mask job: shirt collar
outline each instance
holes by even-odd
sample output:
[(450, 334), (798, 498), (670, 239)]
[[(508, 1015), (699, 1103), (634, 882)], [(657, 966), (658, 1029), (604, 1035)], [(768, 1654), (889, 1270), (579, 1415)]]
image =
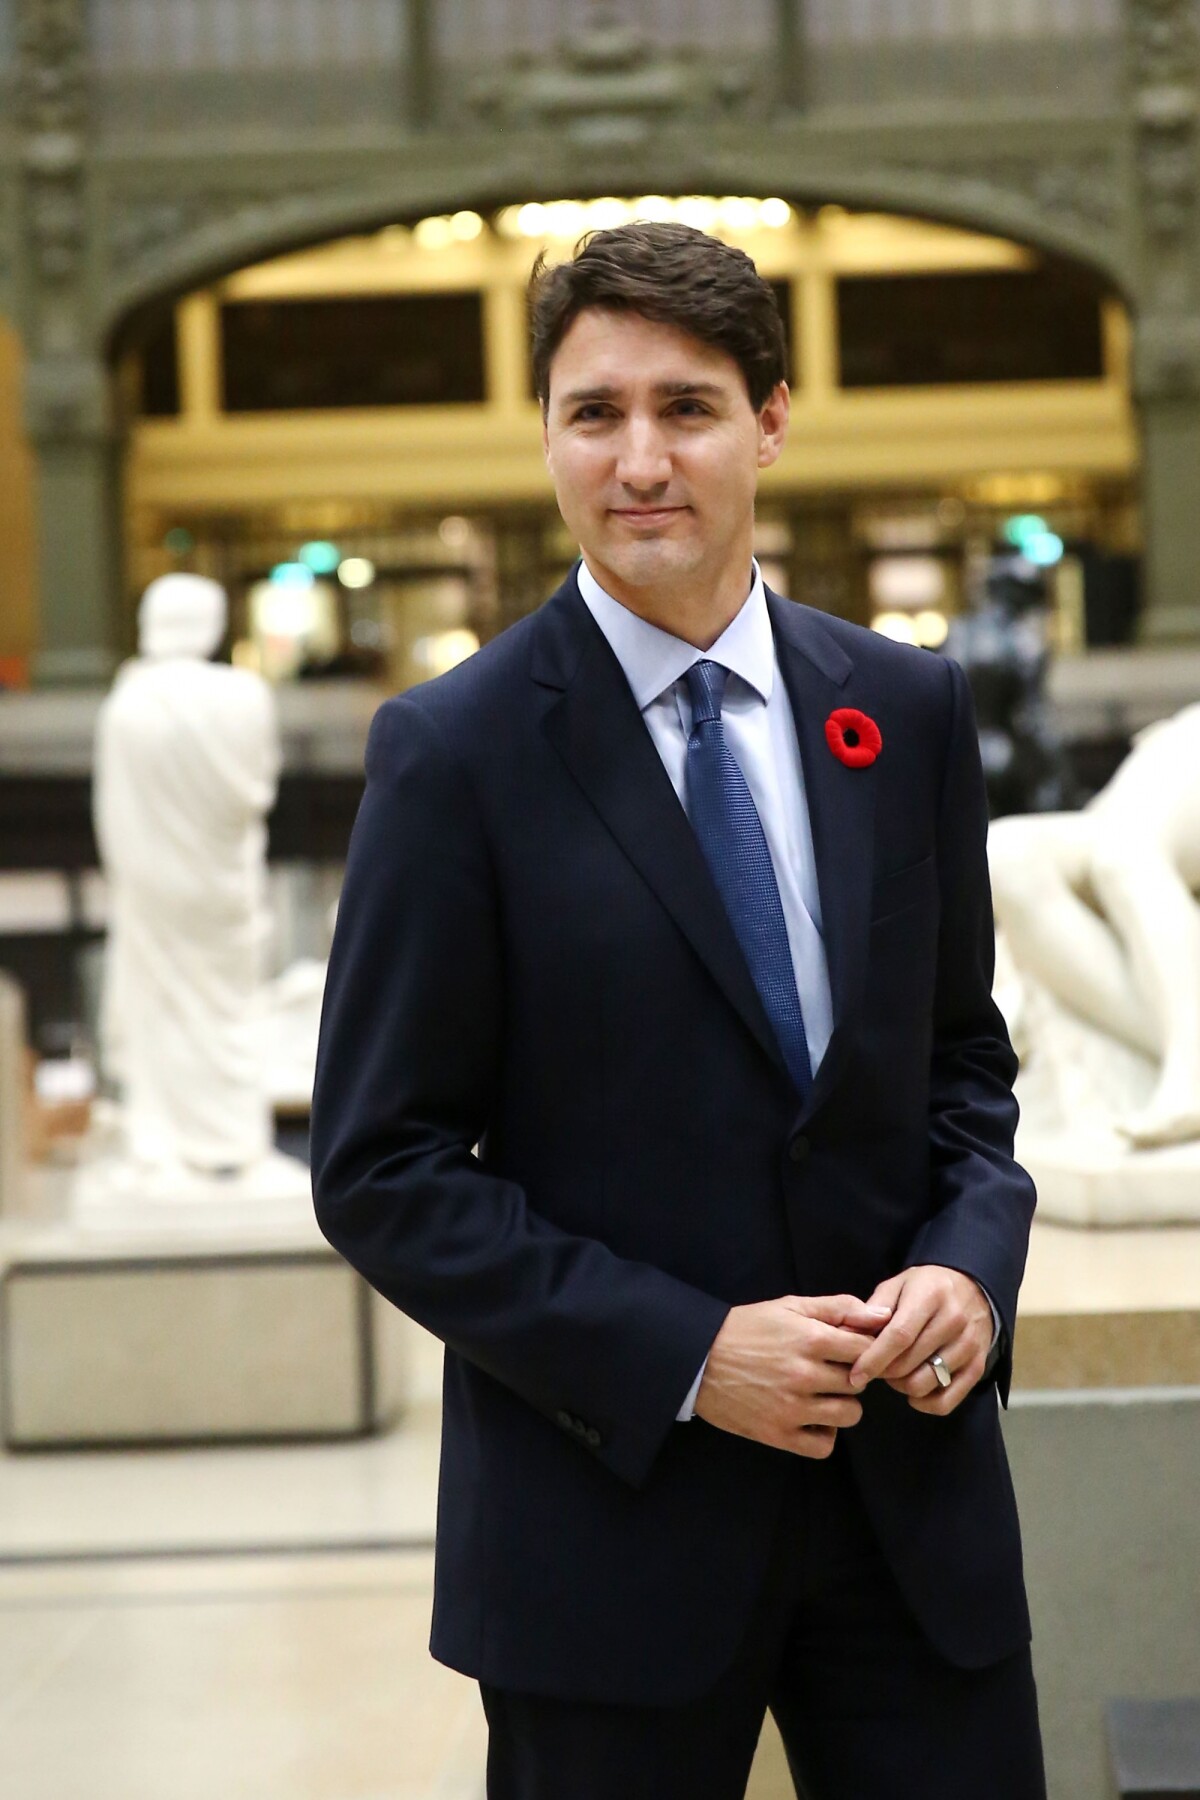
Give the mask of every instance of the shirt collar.
[(639, 617), (602, 588), (583, 560), (576, 571), (580, 594), (620, 663), (638, 706), (643, 711), (680, 679), (693, 664), (704, 659), (719, 662), (748, 685), (765, 703), (771, 696), (775, 668), (774, 642), (761, 572), (756, 561), (752, 561), (752, 581), (747, 600), (719, 638), (706, 652)]

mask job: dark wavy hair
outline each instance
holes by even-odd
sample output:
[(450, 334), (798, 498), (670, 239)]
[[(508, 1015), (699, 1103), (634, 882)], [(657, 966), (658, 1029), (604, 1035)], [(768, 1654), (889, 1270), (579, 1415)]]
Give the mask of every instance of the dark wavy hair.
[(752, 409), (759, 411), (777, 384), (787, 379), (787, 358), (783, 324), (773, 290), (746, 253), (683, 223), (640, 221), (588, 234), (578, 241), (571, 260), (549, 266), (543, 251), (533, 267), (527, 296), (535, 389), (544, 413), (548, 407), (550, 366), (558, 348), (577, 315), (590, 308), (632, 312), (655, 322), (673, 325), (732, 357), (742, 372)]

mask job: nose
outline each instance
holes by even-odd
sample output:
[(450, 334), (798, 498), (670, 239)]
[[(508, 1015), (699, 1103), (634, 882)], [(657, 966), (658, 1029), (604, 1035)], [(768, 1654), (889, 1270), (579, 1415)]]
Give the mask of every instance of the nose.
[(618, 449), (616, 476), (623, 486), (639, 497), (653, 496), (668, 483), (672, 470), (667, 444), (656, 420), (632, 415), (625, 423)]

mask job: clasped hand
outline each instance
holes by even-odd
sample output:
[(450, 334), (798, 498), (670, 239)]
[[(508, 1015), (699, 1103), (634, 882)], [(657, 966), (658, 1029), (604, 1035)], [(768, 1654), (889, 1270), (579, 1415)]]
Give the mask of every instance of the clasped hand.
[[(982, 1377), (992, 1336), (992, 1314), (984, 1293), (969, 1276), (937, 1264), (908, 1269), (880, 1284), (866, 1302), (850, 1296), (788, 1297), (732, 1308), (712, 1346), (695, 1405), (697, 1415), (719, 1429), (819, 1460), (831, 1454), (838, 1430), (854, 1426), (863, 1415), (859, 1395), (872, 1379), (882, 1379), (907, 1398), (914, 1410), (944, 1416), (956, 1408)], [(949, 1388), (941, 1388), (928, 1361), (939, 1352), (952, 1378)]]

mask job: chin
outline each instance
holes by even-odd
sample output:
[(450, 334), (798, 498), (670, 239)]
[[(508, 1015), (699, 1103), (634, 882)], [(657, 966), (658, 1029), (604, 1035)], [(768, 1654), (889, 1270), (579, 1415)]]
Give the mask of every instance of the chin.
[(645, 586), (669, 577), (689, 574), (702, 563), (702, 555), (695, 548), (672, 543), (664, 538), (615, 546), (606, 563), (622, 581), (633, 587)]

